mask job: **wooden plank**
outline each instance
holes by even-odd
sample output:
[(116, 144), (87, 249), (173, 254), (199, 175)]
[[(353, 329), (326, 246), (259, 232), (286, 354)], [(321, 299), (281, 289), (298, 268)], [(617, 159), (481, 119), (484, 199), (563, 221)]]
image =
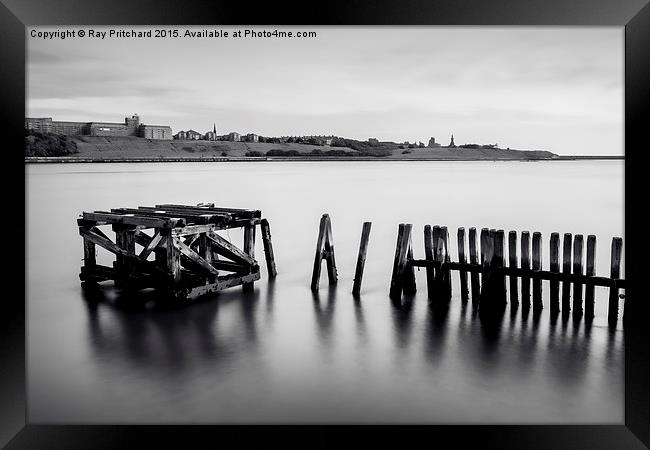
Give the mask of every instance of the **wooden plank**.
[[(529, 231), (523, 231), (521, 234), (521, 268), (526, 271), (530, 271), (530, 235)], [(521, 293), (522, 305), (526, 308), (530, 306), (530, 277), (526, 276), (521, 276)]]
[[(474, 264), (478, 264), (477, 246), (476, 237), (476, 227), (469, 227), (469, 247), (470, 263)], [(480, 276), (478, 272), (471, 272), (471, 277), (470, 275), (472, 290), (472, 299), (473, 303), (478, 301), (480, 294)]]
[(267, 219), (262, 219), (260, 225), (261, 232), (265, 255), (268, 274), (269, 278), (275, 278), (277, 275), (277, 270), (274, 255), (269, 223)]
[[(514, 268), (518, 267), (517, 254), (517, 231), (509, 231), (508, 239), (509, 257), (509, 262), (508, 266)], [(510, 301), (511, 305), (515, 306), (519, 304), (518, 295), (518, 281), (517, 277), (509, 276), (510, 288)]]
[(231, 261), (221, 260), (214, 260), (210, 263), (215, 269), (227, 271), (231, 272), (242, 273), (247, 272), (250, 270), (248, 266), (243, 266), (237, 263)]
[(182, 299), (192, 300), (208, 294), (218, 292), (222, 290), (249, 282), (253, 282), (260, 279), (260, 273), (258, 271), (251, 274), (242, 275), (240, 274), (233, 274), (219, 277), (217, 282), (204, 285), (197, 286), (178, 292), (177, 296)]
[[(541, 232), (534, 232), (532, 236), (532, 267), (533, 271), (538, 271), (542, 269), (541, 235)], [(538, 311), (543, 308), (542, 291), (542, 280), (538, 278), (533, 278), (533, 307), (534, 311)]]
[(170, 277), (170, 281), (172, 285), (178, 284), (181, 278), (180, 252), (178, 248), (175, 244), (178, 239), (171, 234), (170, 234), (165, 237), (166, 245), (167, 245), (166, 252), (166, 270)]
[(331, 218), (328, 216), (326, 227), (326, 233), (324, 245), (325, 258), (328, 275), (328, 280), (330, 285), (334, 285), (337, 284), (338, 278), (338, 274), (336, 265), (335, 256), (333, 236), (331, 225)]
[(101, 222), (113, 224), (136, 225), (140, 225), (152, 228), (169, 228), (183, 226), (185, 223), (183, 219), (179, 218), (159, 218), (137, 215), (123, 215), (97, 211), (95, 212), (83, 212), (83, 218), (86, 220), (92, 220), (101, 223)]
[[(457, 238), (458, 254), (459, 262), (465, 263), (467, 261), (465, 253), (465, 231), (464, 227), (459, 227), (457, 233)], [(461, 299), (462, 303), (467, 302), (469, 293), (468, 289), (468, 285), (467, 272), (463, 270), (459, 270), (459, 277), (461, 293)]]
[(196, 266), (201, 268), (209, 274), (214, 276), (218, 276), (218, 271), (209, 263), (195, 252), (189, 247), (182, 242), (177, 238), (173, 238), (173, 243), (174, 247), (178, 250), (185, 256), (191, 260)]
[[(563, 267), (562, 271), (565, 275), (571, 273), (572, 249), (572, 233), (565, 233), (563, 237)], [(563, 314), (568, 314), (571, 308), (570, 303), (570, 299), (571, 283), (563, 280), (562, 285), (562, 308)]]
[[(559, 233), (553, 232), (550, 237), (550, 242), (549, 255), (550, 259), (549, 268), (551, 272), (558, 273), (560, 272), (560, 264), (559, 260), (560, 256), (560, 244)], [(560, 310), (559, 299), (559, 282), (553, 279), (550, 283), (550, 302), (551, 312), (555, 313)]]
[[(586, 276), (595, 276), (595, 266), (596, 244), (596, 235), (588, 235), (587, 239), (586, 260)], [(595, 285), (585, 285), (585, 319), (590, 320), (594, 317), (595, 289)]]
[(159, 204), (154, 207), (160, 209), (173, 209), (184, 210), (190, 212), (199, 212), (203, 211), (213, 213), (222, 213), (229, 214), (234, 218), (241, 218), (245, 219), (256, 218), (261, 218), (261, 211), (259, 210), (235, 208), (211, 207), (194, 206), (171, 204)]
[(186, 236), (183, 242), (186, 246), (190, 247), (190, 248), (197, 242), (201, 235), (205, 235), (205, 233), (197, 233), (190, 235)]
[(354, 278), (352, 293), (357, 296), (360, 294), (364, 268), (365, 264), (370, 231), (371, 231), (371, 222), (364, 222), (362, 226), (362, 230), (358, 254)]
[(203, 224), (199, 225), (189, 225), (182, 227), (173, 228), (172, 233), (173, 235), (178, 237), (192, 235), (199, 233), (206, 233), (211, 232), (217, 229), (217, 226), (214, 224)]
[[(610, 263), (610, 277), (613, 279), (618, 279), (620, 275), (620, 268), (622, 249), (622, 238), (618, 237), (612, 239)], [(619, 299), (619, 289), (612, 287), (609, 292), (608, 315), (608, 321), (611, 326), (615, 326), (618, 319)]]
[(159, 233), (161, 232), (156, 232), (152, 239), (151, 239), (147, 245), (142, 251), (139, 256), (141, 257), (139, 258), (146, 260), (151, 253), (158, 245), (161, 241), (163, 236)]
[(257, 262), (248, 255), (231, 243), (213, 231), (209, 231), (207, 234), (208, 238), (212, 241), (212, 248), (214, 252), (218, 254), (241, 264), (251, 266), (257, 265)]
[(320, 220), (319, 232), (316, 245), (316, 249), (314, 263), (312, 275), (311, 288), (312, 291), (318, 291), (320, 279), (322, 262), (324, 256), (326, 233), (327, 235), (327, 223), (329, 219), (328, 214), (323, 214)]
[[(583, 269), (583, 235), (577, 234), (574, 236), (573, 251), (573, 273), (576, 274), (582, 275)], [(573, 283), (573, 317), (581, 317), (583, 313), (582, 296), (583, 286), (579, 283)]]
[(406, 224), (399, 224), (393, 268), (389, 292), (389, 297), (394, 300), (400, 299), (401, 297), (403, 286), (403, 273), (406, 263), (408, 241), (404, 240)]
[[(243, 243), (244, 249), (244, 253), (248, 255), (251, 259), (255, 260), (255, 222), (251, 222), (246, 226), (244, 228), (244, 238)], [(243, 283), (243, 290), (252, 290), (254, 285), (252, 281)], [(250, 266), (251, 271), (252, 273), (252, 266)]]
[(120, 214), (131, 214), (141, 216), (164, 218), (180, 218), (184, 219), (186, 224), (196, 223), (197, 224), (220, 223), (225, 222), (230, 220), (230, 216), (222, 214), (190, 213), (190, 212), (175, 210), (163, 210), (147, 207), (140, 207), (138, 208), (115, 208), (111, 209), (111, 213)]
[(96, 250), (95, 243), (86, 238), (83, 238), (84, 254), (84, 267), (91, 267), (96, 265)]

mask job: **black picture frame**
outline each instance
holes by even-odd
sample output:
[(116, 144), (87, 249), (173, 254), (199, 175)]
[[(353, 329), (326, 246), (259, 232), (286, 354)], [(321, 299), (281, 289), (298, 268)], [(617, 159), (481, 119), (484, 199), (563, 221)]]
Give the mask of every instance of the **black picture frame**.
[[(645, 0), (571, 2), (564, 0), (470, 0), (398, 1), (376, 0), (347, 0), (297, 4), (270, 2), (263, 3), (190, 0), (114, 0), (110, 2), (63, 0), (0, 0), (0, 88), (2, 103), (0, 110), (6, 175), (25, 167), (19, 148), (24, 145), (26, 25), (110, 25), (199, 24), (368, 25), (517, 25), (548, 26), (557, 25), (625, 27), (625, 228), (626, 250), (625, 373), (625, 423), (620, 425), (592, 426), (502, 426), (346, 427), (345, 431), (362, 434), (361, 439), (389, 443), (416, 444), (415, 438), (429, 445), (438, 446), (447, 441), (455, 448), (563, 448), (616, 449), (650, 447), (650, 358), (648, 301), (640, 294), (649, 247), (642, 216), (648, 177), (644, 173), (644, 153), (649, 151), (645, 132), (649, 123), (650, 92), (648, 50), (650, 46), (650, 7)], [(125, 426), (70, 426), (27, 424), (25, 347), (26, 297), (25, 261), (21, 259), (29, 236), (20, 239), (19, 227), (25, 224), (24, 185), (5, 175), (5, 242), (12, 245), (6, 248), (5, 291), (0, 302), (0, 381), (0, 443), (8, 448), (149, 448), (218, 446), (230, 439), (245, 447), (274, 444), (318, 447), (343, 445), (338, 428), (319, 427)], [(21, 272), (25, 283), (19, 283)]]

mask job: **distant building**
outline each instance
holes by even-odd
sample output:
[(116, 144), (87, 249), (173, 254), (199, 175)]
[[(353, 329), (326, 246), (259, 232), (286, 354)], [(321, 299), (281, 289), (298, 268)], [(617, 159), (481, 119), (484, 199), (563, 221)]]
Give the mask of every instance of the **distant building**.
[(450, 143), (448, 147), (451, 148), (456, 148), (456, 146), (454, 142), (454, 137), (452, 133)]
[(205, 140), (214, 141), (216, 140), (216, 133), (213, 132), (213, 131), (209, 131), (205, 133), (203, 137)]
[(136, 114), (130, 117), (126, 117), (123, 123), (107, 122), (84, 122), (62, 121), (53, 121), (52, 118), (25, 118), (25, 128), (29, 130), (67, 135), (112, 136), (132, 136), (145, 137), (151, 139), (172, 139), (172, 132), (171, 127), (167, 126), (141, 124), (139, 116)]
[(200, 140), (202, 137), (202, 135), (198, 132), (192, 129), (190, 129), (185, 132), (186, 140)]
[(436, 148), (441, 146), (440, 144), (435, 142), (435, 138), (433, 137), (431, 137), (428, 143), (427, 147), (432, 148)]
[(251, 133), (250, 133), (245, 136), (245, 140), (248, 142), (259, 142), (259, 136), (255, 134)]
[(241, 141), (241, 136), (239, 133), (235, 132), (232, 132), (228, 134), (228, 140), (233, 142), (237, 142)]
[(378, 139), (374, 138), (368, 138), (368, 143), (373, 144), (379, 144), (379, 143)]

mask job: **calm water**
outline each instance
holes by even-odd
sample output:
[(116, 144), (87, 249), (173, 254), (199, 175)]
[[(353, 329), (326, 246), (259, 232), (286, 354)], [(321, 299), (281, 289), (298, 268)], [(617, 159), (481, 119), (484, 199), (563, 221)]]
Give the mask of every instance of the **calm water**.
[[(560, 319), (552, 326), (548, 316), (548, 284), (544, 284), (545, 308), (540, 318), (507, 311), (499, 331), (485, 329), (469, 305), (466, 309), (455, 295), (448, 315), (433, 312), (427, 305), (424, 271), (417, 272), (418, 294), (399, 309), (387, 299), (398, 223), (413, 223), (415, 258), (424, 257), (422, 231), (425, 224), (447, 225), (454, 239), (457, 226), (539, 231), (543, 233), (545, 268), (548, 262), (548, 235), (554, 231), (597, 235), (597, 275), (607, 275), (611, 237), (623, 235), (623, 161), (587, 162), (304, 162), (27, 165), (27, 209), (28, 415), (31, 423), (211, 423), (346, 422), (398, 423), (623, 423), (623, 329), (610, 332), (606, 325), (607, 289), (596, 287), (596, 317), (591, 328)], [(104, 300), (84, 297), (77, 278), (83, 254), (75, 220), (82, 211), (171, 203), (193, 204), (212, 201), (220, 206), (261, 209), (270, 222), (279, 274), (274, 284), (268, 282), (260, 237), (255, 248), (262, 265), (262, 277), (250, 296), (235, 288), (180, 310), (134, 310), (114, 304), (115, 293), (107, 292)], [(331, 214), (339, 275), (338, 287), (329, 289), (324, 270), (320, 294), (314, 298), (309, 287), (319, 220), (323, 212)], [(373, 221), (361, 298), (357, 301), (350, 295), (362, 222)], [(225, 236), (240, 244), (240, 231)], [(454, 295), (459, 293), (458, 278), (453, 275)]]

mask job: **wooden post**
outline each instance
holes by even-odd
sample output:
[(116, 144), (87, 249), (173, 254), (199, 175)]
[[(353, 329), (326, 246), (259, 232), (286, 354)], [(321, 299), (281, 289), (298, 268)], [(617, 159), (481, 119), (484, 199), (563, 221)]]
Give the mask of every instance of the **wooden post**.
[[(208, 264), (212, 264), (212, 254), (213, 254), (211, 246), (211, 241), (208, 237), (206, 233), (201, 233), (198, 239), (198, 245), (199, 249), (198, 253)], [(215, 276), (208, 276), (208, 280), (213, 282), (215, 280)]]
[[(530, 270), (530, 233), (527, 231), (523, 231), (521, 235), (521, 268), (526, 270)], [(530, 278), (523, 276), (521, 277), (522, 303), (525, 307), (530, 307)]]
[[(583, 235), (578, 234), (574, 236), (573, 255), (573, 273), (576, 274), (582, 275), (583, 269)], [(573, 284), (573, 313), (574, 317), (579, 317), (583, 315), (582, 296), (582, 284), (577, 282)]]
[[(115, 242), (117, 246), (135, 255), (135, 227), (119, 225), (113, 225), (112, 228), (116, 235), (116, 240)], [(128, 287), (130, 279), (132, 278), (133, 272), (132, 264), (123, 256), (117, 254), (114, 266), (118, 274), (118, 277), (115, 281), (115, 286), (121, 288)]]
[[(497, 230), (495, 234), (494, 249), (494, 264), (498, 269), (505, 267), (505, 252), (504, 254), (505, 237), (504, 230)], [(507, 293), (506, 284), (506, 278), (504, 274), (500, 273), (495, 279), (495, 301), (498, 299), (498, 303), (502, 306), (506, 304)]]
[[(616, 237), (612, 239), (611, 254), (611, 266), (610, 277), (613, 279), (620, 279), (620, 267), (622, 248), (622, 238)], [(609, 294), (608, 317), (608, 321), (611, 326), (615, 326), (618, 319), (618, 315), (619, 301), (618, 303), (619, 289), (616, 287), (610, 287)]]
[(407, 264), (408, 246), (410, 238), (411, 224), (399, 224), (398, 235), (397, 239), (396, 250), (389, 294), (390, 298), (394, 300), (400, 299), (402, 293), (404, 277), (404, 272)]
[(442, 272), (439, 265), (444, 262), (442, 248), (443, 244), (441, 236), (441, 227), (435, 224), (432, 228), (432, 237), (433, 259), (437, 264), (434, 273), (434, 300), (437, 300), (442, 294)]
[(96, 248), (94, 243), (87, 239), (83, 237), (84, 253), (84, 267), (92, 267), (96, 266)]
[(486, 231), (484, 235), (483, 242), (484, 251), (483, 254), (482, 275), (481, 298), (481, 307), (484, 306), (489, 309), (492, 303), (491, 298), (493, 294), (492, 286), (493, 282), (491, 270), (494, 258), (494, 236), (489, 230), (485, 229)]
[[(448, 230), (446, 226), (440, 226), (440, 234), (442, 242), (442, 249), (443, 253), (440, 258), (441, 265), (451, 261), (449, 250), (449, 235)], [(441, 272), (441, 277), (443, 288), (444, 296), (446, 300), (450, 299), (452, 295), (451, 272), (449, 269), (442, 269)]]
[[(458, 252), (459, 263), (466, 263), (467, 261), (465, 254), (465, 229), (462, 227), (460, 227), (457, 234)], [(460, 270), (459, 273), (460, 284), (461, 294), (461, 299), (463, 303), (468, 301), (468, 289), (467, 272), (464, 270)]]
[[(253, 259), (255, 258), (255, 222), (251, 221), (250, 223), (245, 225), (244, 228), (243, 251)], [(242, 284), (243, 290), (253, 290), (253, 282), (247, 282)]]
[(328, 214), (323, 214), (320, 221), (319, 232), (316, 246), (316, 250), (312, 278), (311, 287), (312, 291), (318, 291), (320, 279), (322, 260), (326, 258), (329, 281), (330, 285), (336, 284), (337, 280), (337, 274), (334, 255), (334, 248), (331, 228), (330, 219)]
[[(508, 236), (509, 258), (509, 267), (514, 268), (518, 268), (517, 259), (517, 231), (510, 231)], [(518, 304), (518, 280), (516, 276), (509, 275), (510, 287), (510, 301), (513, 306)]]
[(483, 265), (485, 260), (486, 245), (486, 239), (489, 233), (489, 229), (487, 228), (483, 228), (481, 229), (480, 238), (480, 244), (481, 260), (480, 258), (481, 265)]
[[(595, 265), (596, 243), (596, 235), (588, 235), (587, 239), (586, 260), (586, 276), (595, 276)], [(585, 286), (585, 319), (590, 320), (594, 317), (595, 287), (592, 283)]]
[(338, 282), (338, 275), (336, 266), (335, 257), (333, 237), (331, 225), (331, 220), (328, 215), (327, 221), (326, 232), (326, 239), (324, 244), (326, 265), (327, 267), (329, 284), (334, 285)]
[(416, 293), (416, 287), (415, 270), (413, 266), (408, 263), (413, 259), (412, 241), (411, 230), (412, 225), (406, 223), (405, 232), (408, 236), (407, 243), (407, 253), (406, 264), (404, 270), (403, 292), (407, 295), (412, 295)]
[[(542, 269), (541, 237), (541, 232), (534, 232), (532, 239), (532, 255), (533, 259), (532, 264), (533, 271)], [(533, 281), (533, 310), (538, 311), (543, 308), (542, 297), (542, 280), (536, 277)]]
[(169, 276), (169, 281), (172, 286), (176, 285), (180, 280), (181, 275), (180, 258), (180, 253), (173, 244), (175, 238), (172, 236), (171, 231), (167, 231), (164, 236), (163, 241), (164, 239), (166, 247), (165, 256), (165, 266)]
[(277, 275), (277, 270), (276, 266), (271, 238), (270, 228), (268, 220), (265, 218), (261, 220), (260, 227), (264, 249), (267, 268), (269, 278), (275, 278)]
[[(425, 225), (424, 230), (425, 258), (428, 261), (434, 261), (434, 255), (433, 242), (432, 229), (430, 225)], [(435, 296), (435, 268), (428, 266), (426, 268), (427, 290), (429, 300), (433, 300)]]
[[(571, 261), (572, 239), (572, 233), (565, 233), (563, 239), (563, 268), (562, 272), (565, 274), (571, 274)], [(567, 281), (562, 281), (562, 308), (563, 314), (567, 314), (570, 310), (570, 297), (571, 283)]]
[(368, 244), (371, 227), (371, 222), (364, 222), (362, 227), (362, 231), (358, 255), (354, 279), (352, 293), (355, 295), (359, 295), (360, 293), (363, 274), (365, 263)]
[[(550, 237), (550, 272), (559, 273), (560, 269), (559, 257), (560, 249), (559, 233), (553, 232)], [(559, 311), (559, 281), (551, 280), (550, 283), (550, 305), (552, 314)]]
[[(469, 230), (469, 244), (470, 264), (478, 264), (477, 246), (476, 237), (476, 228), (472, 226)], [(471, 274), (472, 298), (472, 302), (474, 303), (479, 300), (480, 292), (480, 284), (479, 273), (472, 271)]]

